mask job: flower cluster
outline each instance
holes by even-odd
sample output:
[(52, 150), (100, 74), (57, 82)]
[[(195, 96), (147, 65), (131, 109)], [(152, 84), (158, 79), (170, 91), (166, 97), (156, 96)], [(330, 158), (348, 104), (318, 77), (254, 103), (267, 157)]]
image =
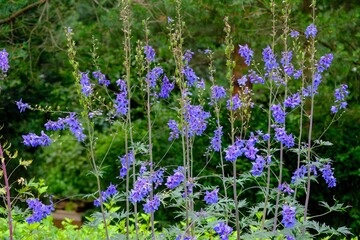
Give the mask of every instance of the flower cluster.
[(107, 86), (110, 85), (110, 80), (107, 80), (105, 74), (101, 73), (98, 69), (98, 71), (93, 72), (93, 77), (99, 81), (97, 82), (101, 85)]
[(27, 103), (23, 103), (21, 98), (19, 101), (16, 101), (17, 106), (20, 112), (20, 113), (25, 111), (26, 109), (30, 109), (30, 105)]
[(68, 126), (70, 130), (73, 134), (77, 138), (79, 142), (84, 140), (86, 136), (87, 135), (83, 134), (84, 129), (82, 126), (82, 125), (75, 116), (75, 114), (73, 111), (68, 117), (64, 119), (64, 121)]
[(23, 142), (25, 146), (37, 147), (38, 146), (49, 146), (52, 141), (49, 136), (47, 136), (42, 130), (40, 137), (33, 133), (29, 133), (28, 135), (22, 135), (23, 139)]
[(295, 180), (302, 179), (304, 178), (306, 173), (307, 173), (307, 169), (306, 166), (303, 165), (301, 166), (297, 169), (295, 171), (293, 174), (292, 178), (291, 183), (295, 183), (297, 181)]
[(114, 104), (116, 111), (117, 114), (126, 115), (128, 111), (129, 105), (129, 101), (127, 97), (127, 86), (125, 81), (121, 79), (118, 79), (116, 82), (120, 89), (120, 91), (117, 95), (116, 93), (116, 99)]
[(53, 204), (51, 198), (50, 201), (50, 205), (46, 205), (41, 202), (37, 199), (27, 199), (26, 201), (28, 205), (28, 206), (33, 212), (33, 213), (30, 217), (26, 218), (26, 222), (29, 224), (36, 223), (34, 222), (39, 222), (44, 218), (50, 215), (52, 213), (50, 212), (54, 210)]
[(200, 136), (206, 128), (207, 124), (207, 120), (210, 116), (210, 113), (203, 110), (203, 107), (200, 105), (192, 105), (188, 104), (185, 106), (184, 117), (184, 118), (188, 125), (189, 129), (188, 128), (188, 133), (190, 137), (196, 135)]
[(150, 200), (150, 198), (147, 199), (145, 204), (143, 204), (144, 209), (145, 213), (151, 213), (156, 211), (160, 205), (160, 200), (157, 194), (155, 195), (154, 195), (152, 200)]
[(186, 66), (182, 71), (183, 75), (184, 74), (187, 81), (187, 84), (189, 87), (194, 86), (197, 81), (198, 81), (199, 77), (197, 77), (197, 76), (192, 68), (188, 66)]
[(294, 146), (295, 145), (295, 141), (293, 135), (291, 134), (287, 134), (285, 128), (283, 127), (278, 127), (273, 125), (272, 127), (274, 128), (275, 132), (275, 139), (279, 142), (283, 144), (287, 147), (290, 148)]
[(292, 57), (292, 51), (288, 51), (286, 52), (282, 52), (282, 57), (280, 61), (283, 67), (284, 71), (288, 76), (292, 76), (294, 73), (294, 67), (291, 63)]
[(211, 103), (210, 101), (209, 105), (213, 105), (214, 104), (219, 100), (226, 97), (226, 92), (224, 88), (225, 87), (219, 86), (214, 85), (214, 86), (211, 87)]
[(234, 230), (223, 222), (219, 222), (213, 229), (214, 229), (216, 233), (220, 235), (220, 239), (223, 240), (228, 240), (229, 238), (229, 236), (232, 232)]
[(289, 195), (290, 195), (295, 192), (294, 191), (293, 188), (292, 190), (289, 184), (285, 182), (283, 183), (278, 187), (280, 191), (281, 191), (288, 194)]
[(155, 53), (154, 49), (150, 46), (144, 46), (144, 53), (146, 57), (146, 58), (149, 62), (153, 62), (155, 59)]
[(315, 37), (317, 33), (317, 29), (316, 27), (313, 23), (311, 24), (307, 27), (305, 31), (305, 35), (307, 39), (310, 37), (315, 38)]
[(185, 177), (183, 172), (184, 168), (180, 166), (175, 171), (174, 169), (174, 174), (168, 177), (167, 179), (166, 186), (171, 189), (175, 188), (181, 184), (184, 181)]
[(321, 57), (316, 65), (317, 67), (317, 71), (320, 73), (329, 68), (332, 62), (333, 58), (333, 53), (332, 55), (331, 53)]
[(204, 201), (208, 204), (215, 204), (218, 200), (218, 193), (219, 189), (217, 188), (210, 192), (208, 191), (207, 190), (205, 194)]
[(291, 95), (285, 99), (284, 103), (285, 107), (295, 108), (296, 107), (299, 105), (300, 105), (301, 101), (300, 94), (298, 93), (294, 93), (296, 94)]
[(282, 222), (286, 228), (292, 228), (296, 223), (296, 214), (295, 207), (291, 207), (289, 206), (284, 204), (283, 207), (282, 215), (283, 217)]
[(211, 147), (214, 151), (219, 152), (220, 150), (222, 141), (221, 138), (223, 134), (222, 130), (222, 126), (221, 126), (214, 131), (214, 135), (211, 139)]
[(328, 187), (331, 188), (336, 186), (336, 178), (334, 176), (333, 169), (329, 163), (326, 163), (320, 170), (320, 171), (322, 174), (322, 176), (327, 184), (328, 184)]
[(335, 101), (336, 105), (332, 106), (331, 109), (332, 113), (337, 113), (339, 109), (345, 109), (347, 105), (347, 103), (345, 100), (345, 99), (349, 94), (348, 87), (346, 84), (342, 84), (339, 89), (335, 89), (335, 91), (334, 95), (336, 100)]
[(265, 64), (265, 68), (267, 75), (268, 76), (271, 72), (273, 70), (277, 68), (278, 68), (278, 62), (277, 64), (275, 53), (274, 55), (273, 51), (270, 46), (268, 46), (263, 50), (262, 55), (263, 53), (263, 60)]
[(285, 120), (286, 112), (284, 112), (280, 104), (275, 105), (271, 106), (272, 115), (275, 121), (276, 122), (280, 124), (284, 124), (285, 122)]
[(90, 79), (87, 72), (80, 72), (81, 78), (80, 77), (80, 82), (81, 88), (82, 86), (81, 92), (87, 97), (92, 94), (93, 90), (92, 86), (94, 85), (90, 83)]
[(168, 126), (171, 131), (170, 133), (170, 137), (168, 139), (169, 141), (179, 138), (179, 136), (180, 132), (176, 121), (171, 119), (171, 120), (168, 121)]
[[(266, 81), (253, 70), (249, 70), (249, 74), (247, 75), (249, 79), (252, 84), (264, 84), (265, 82)], [(241, 84), (244, 85), (245, 85), (246, 79), (245, 78), (245, 82)], [(247, 76), (245, 75), (244, 75), (242, 79)]]
[(122, 168), (120, 170), (120, 176), (121, 178), (125, 177), (127, 172), (132, 164), (133, 164), (135, 160), (135, 156), (133, 151), (128, 152), (130, 153), (123, 155), (125, 156), (119, 157), (118, 157), (120, 160)]
[(146, 78), (146, 82), (149, 84), (150, 88), (155, 88), (156, 86), (156, 82), (158, 78), (162, 75), (164, 71), (163, 70), (161, 67), (154, 67), (152, 70), (147, 73)]
[(243, 46), (241, 45), (239, 45), (239, 52), (238, 52), (244, 59), (245, 57), (245, 65), (246, 63), (249, 67), (250, 65), (250, 63), (253, 56), (253, 51), (249, 48), (247, 44)]
[[(101, 193), (102, 197), (102, 202), (106, 202), (108, 199), (110, 197), (116, 194), (117, 192), (116, 187), (112, 184), (110, 184), (106, 191), (102, 191)], [(99, 198), (95, 200), (94, 201), (94, 206), (99, 207), (100, 205), (100, 198)]]
[(5, 75), (10, 67), (8, 61), (8, 54), (6, 50), (4, 48), (1, 52), (0, 50), (0, 68), (2, 72), (3, 75)]
[(238, 109), (242, 106), (242, 101), (240, 99), (238, 94), (236, 94), (232, 96), (231, 99), (227, 100), (227, 108), (228, 110), (232, 110), (234, 111)]
[(162, 83), (161, 88), (159, 95), (162, 98), (168, 98), (170, 94), (170, 93), (174, 88), (174, 83), (171, 83), (166, 75), (164, 75)]
[(139, 177), (136, 181), (133, 188), (130, 193), (130, 201), (133, 203), (139, 202), (143, 200), (149, 193), (151, 190), (151, 182), (149, 182), (148, 178), (144, 177)]
[(232, 162), (236, 160), (239, 157), (243, 155), (249, 159), (254, 160), (256, 159), (257, 155), (256, 155), (259, 150), (255, 147), (255, 145), (258, 141), (258, 137), (254, 136), (252, 132), (250, 138), (246, 141), (244, 140), (236, 139), (236, 141), (226, 149), (225, 150), (225, 159)]
[(255, 176), (259, 176), (263, 171), (263, 169), (265, 165), (265, 161), (263, 157), (261, 156), (257, 156), (256, 161), (252, 163), (253, 165), (252, 170), (250, 172)]

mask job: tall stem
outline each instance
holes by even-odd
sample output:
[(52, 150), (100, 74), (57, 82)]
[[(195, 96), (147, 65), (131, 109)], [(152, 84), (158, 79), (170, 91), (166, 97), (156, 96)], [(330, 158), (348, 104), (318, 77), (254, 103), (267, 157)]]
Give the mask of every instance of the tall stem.
[(8, 216), (8, 222), (10, 238), (8, 239), (12, 240), (13, 238), (13, 233), (12, 216), (12, 210), (10, 197), (10, 188), (9, 184), (8, 179), (6, 168), (5, 160), (3, 156), (3, 152), (2, 147), (0, 142), (0, 158), (2, 166), (3, 173), (4, 175), (5, 187), (7, 204)]

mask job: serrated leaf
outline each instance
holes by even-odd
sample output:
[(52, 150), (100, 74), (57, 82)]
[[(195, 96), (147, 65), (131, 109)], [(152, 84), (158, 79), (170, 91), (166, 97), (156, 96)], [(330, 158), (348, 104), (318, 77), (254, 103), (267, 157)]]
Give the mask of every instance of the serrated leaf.
[(40, 188), (39, 187), (38, 191), (40, 195), (46, 192), (48, 188), (49, 187), (45, 186)]
[(22, 167), (23, 165), (25, 169), (29, 166), (30, 166), (33, 161), (34, 160), (27, 160), (23, 161), (20, 159), (19, 163)]

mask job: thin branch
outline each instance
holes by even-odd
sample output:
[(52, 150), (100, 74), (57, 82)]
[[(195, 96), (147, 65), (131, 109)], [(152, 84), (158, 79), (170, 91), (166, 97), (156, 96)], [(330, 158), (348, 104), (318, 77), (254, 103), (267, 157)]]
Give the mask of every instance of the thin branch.
[(38, 2), (31, 4), (25, 7), (14, 13), (10, 16), (7, 18), (0, 20), (0, 25), (13, 21), (14, 19), (23, 14), (27, 11), (40, 5), (46, 2), (46, 0), (39, 0)]

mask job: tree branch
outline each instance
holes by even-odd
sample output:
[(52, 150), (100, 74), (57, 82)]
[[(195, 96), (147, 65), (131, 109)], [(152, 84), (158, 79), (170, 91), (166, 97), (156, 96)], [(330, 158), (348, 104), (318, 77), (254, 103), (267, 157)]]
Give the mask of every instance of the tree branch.
[(29, 5), (22, 9), (21, 9), (13, 14), (7, 18), (0, 20), (0, 25), (10, 22), (20, 15), (24, 14), (25, 12), (46, 2), (46, 0), (39, 0), (39, 1)]

